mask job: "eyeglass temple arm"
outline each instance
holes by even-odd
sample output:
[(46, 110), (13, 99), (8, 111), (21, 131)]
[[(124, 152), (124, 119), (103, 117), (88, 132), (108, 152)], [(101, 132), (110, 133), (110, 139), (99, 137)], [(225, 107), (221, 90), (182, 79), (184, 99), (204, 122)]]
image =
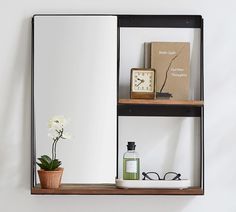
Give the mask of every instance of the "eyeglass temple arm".
[(179, 179), (180, 181), (180, 178), (181, 174), (174, 172), (168, 172), (164, 175), (164, 179), (163, 177), (164, 180), (167, 174), (172, 174), (170, 173), (175, 174), (177, 175), (171, 180), (174, 180)]
[(147, 177), (149, 180), (153, 180), (146, 174), (148, 173), (142, 172), (143, 178), (144, 181)]
[(177, 174), (172, 180), (174, 180), (179, 179), (180, 181), (180, 178), (181, 174)]

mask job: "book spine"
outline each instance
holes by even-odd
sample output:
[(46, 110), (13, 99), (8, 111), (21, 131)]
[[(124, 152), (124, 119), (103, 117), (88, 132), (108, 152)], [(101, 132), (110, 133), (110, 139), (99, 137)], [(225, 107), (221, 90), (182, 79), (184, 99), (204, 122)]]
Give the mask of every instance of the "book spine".
[(145, 42), (144, 45), (144, 68), (151, 68), (151, 43), (147, 42)]

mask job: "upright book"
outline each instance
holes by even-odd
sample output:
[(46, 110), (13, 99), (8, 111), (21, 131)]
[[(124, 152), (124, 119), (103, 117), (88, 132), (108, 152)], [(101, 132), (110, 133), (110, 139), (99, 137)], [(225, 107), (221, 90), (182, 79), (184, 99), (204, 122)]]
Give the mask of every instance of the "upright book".
[(175, 100), (189, 100), (189, 87), (190, 53), (190, 43), (186, 42), (151, 42), (151, 68), (156, 69), (156, 86), (157, 98), (169, 98)]

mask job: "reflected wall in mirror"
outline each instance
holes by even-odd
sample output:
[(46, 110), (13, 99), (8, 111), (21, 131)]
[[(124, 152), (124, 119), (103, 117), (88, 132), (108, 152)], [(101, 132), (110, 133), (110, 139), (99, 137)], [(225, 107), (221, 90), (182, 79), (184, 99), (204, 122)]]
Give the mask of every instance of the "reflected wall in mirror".
[(73, 138), (58, 143), (57, 148), (57, 157), (62, 161), (62, 165), (64, 172), (62, 183), (114, 183), (116, 172), (116, 114), (117, 90), (116, 86), (117, 78), (117, 18), (113, 16), (58, 16), (36, 15), (33, 20), (34, 24), (34, 67), (34, 117), (35, 157), (37, 158), (44, 154), (51, 155), (51, 150), (52, 140), (48, 136), (48, 120), (55, 115), (61, 115), (70, 120), (67, 129)]

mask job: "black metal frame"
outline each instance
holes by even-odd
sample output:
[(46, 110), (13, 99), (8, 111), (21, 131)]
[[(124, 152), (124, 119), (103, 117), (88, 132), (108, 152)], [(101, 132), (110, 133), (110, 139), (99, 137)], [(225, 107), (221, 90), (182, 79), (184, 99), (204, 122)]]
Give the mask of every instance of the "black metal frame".
[(36, 184), (36, 150), (35, 145), (36, 147), (35, 130), (34, 111), (34, 21), (32, 17), (32, 29), (31, 48), (31, 190)]
[(181, 105), (177, 106), (167, 105), (118, 105), (119, 97), (119, 79), (120, 57), (120, 27), (150, 27), (159, 28), (157, 27), (166, 28), (201, 28), (200, 59), (200, 96), (201, 100), (204, 100), (204, 77), (203, 44), (203, 18), (199, 15), (125, 15), (103, 14), (35, 14), (32, 19), (32, 51), (31, 64), (32, 68), (31, 77), (31, 143), (31, 190), (36, 184), (36, 147), (35, 132), (34, 109), (34, 16), (88, 16), (92, 15), (97, 16), (116, 16), (118, 20), (117, 27), (117, 178), (118, 176), (118, 159), (119, 153), (118, 149), (119, 145), (119, 116), (171, 116), (196, 117), (200, 117), (200, 186), (204, 195), (204, 105), (200, 106)]

